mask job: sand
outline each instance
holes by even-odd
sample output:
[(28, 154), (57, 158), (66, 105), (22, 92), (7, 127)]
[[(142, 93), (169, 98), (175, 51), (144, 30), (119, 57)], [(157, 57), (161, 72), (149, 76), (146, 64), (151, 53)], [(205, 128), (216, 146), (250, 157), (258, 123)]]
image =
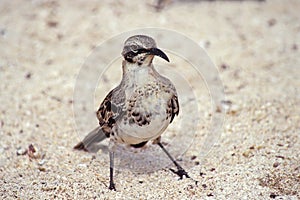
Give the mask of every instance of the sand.
[[(0, 3), (0, 77), (1, 81), (0, 88), (1, 101), (0, 108), (0, 199), (300, 199), (300, 96), (299, 92), (300, 80), (300, 1), (296, 0), (259, 2), (253, 1), (193, 1), (186, 3), (173, 1), (158, 13), (152, 6), (154, 1), (86, 1), (81, 0), (69, 1), (6, 1)], [(188, 123), (182, 128), (184, 118), (189, 111), (183, 111), (163, 137), (166, 146), (179, 156), (179, 163), (186, 168), (192, 178), (198, 181), (197, 185), (190, 179), (179, 180), (168, 168), (173, 166), (159, 166), (153, 169), (147, 165), (147, 161), (140, 162), (143, 170), (138, 173), (128, 165), (120, 165), (117, 169), (115, 177), (117, 191), (108, 191), (109, 160), (105, 141), (102, 150), (96, 154), (75, 151), (71, 148), (86, 135), (86, 131), (98, 124), (94, 113), (106, 93), (119, 82), (121, 74), (121, 58), (117, 59), (100, 81), (100, 85), (95, 92), (95, 102), (75, 111), (81, 113), (82, 121), (77, 123), (74, 118), (74, 93), (79, 91), (75, 87), (82, 68), (86, 64), (97, 47), (114, 37), (124, 32), (147, 27), (153, 27), (175, 31), (184, 35), (204, 48), (218, 70), (218, 75), (224, 87), (224, 103), (216, 110), (225, 108), (224, 121), (213, 138), (213, 146), (209, 142), (210, 131), (213, 126), (211, 120), (215, 110), (211, 104), (209, 93), (202, 80), (188, 73), (189, 66), (182, 60), (173, 55), (169, 66), (182, 72), (190, 83), (199, 85), (193, 88), (196, 94), (200, 123), (196, 125), (195, 135), (184, 137), (180, 142), (176, 141), (176, 135), (183, 136), (182, 130), (191, 130), (192, 123)], [(156, 152), (155, 147), (150, 145), (143, 150), (151, 159), (151, 151)], [(188, 108), (183, 96), (181, 102), (183, 108)], [(188, 144), (186, 153), (181, 149), (182, 144)], [(108, 49), (104, 54), (108, 59), (111, 53)], [(156, 59), (157, 64), (164, 65), (163, 61)]]

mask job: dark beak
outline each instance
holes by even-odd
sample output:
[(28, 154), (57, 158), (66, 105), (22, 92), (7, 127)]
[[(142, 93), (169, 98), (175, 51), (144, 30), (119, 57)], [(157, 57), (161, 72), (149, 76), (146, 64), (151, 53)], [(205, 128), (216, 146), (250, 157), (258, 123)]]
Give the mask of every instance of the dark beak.
[(149, 54), (151, 55), (155, 55), (160, 57), (164, 59), (169, 62), (169, 59), (165, 53), (161, 50), (157, 48), (152, 48), (149, 50)]

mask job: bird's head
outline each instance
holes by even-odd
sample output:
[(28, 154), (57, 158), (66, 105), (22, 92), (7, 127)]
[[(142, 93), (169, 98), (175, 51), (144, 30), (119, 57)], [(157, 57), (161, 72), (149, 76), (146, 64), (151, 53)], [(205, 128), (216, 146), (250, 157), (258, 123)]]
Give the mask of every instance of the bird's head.
[(154, 57), (154, 56), (158, 56), (164, 59), (169, 62), (169, 60), (166, 54), (161, 50), (156, 47), (156, 44), (154, 39), (148, 36), (144, 35), (135, 35), (130, 37), (125, 41), (124, 46), (122, 53), (122, 55), (126, 61), (131, 63), (135, 63), (139, 65), (149, 65), (151, 64)]

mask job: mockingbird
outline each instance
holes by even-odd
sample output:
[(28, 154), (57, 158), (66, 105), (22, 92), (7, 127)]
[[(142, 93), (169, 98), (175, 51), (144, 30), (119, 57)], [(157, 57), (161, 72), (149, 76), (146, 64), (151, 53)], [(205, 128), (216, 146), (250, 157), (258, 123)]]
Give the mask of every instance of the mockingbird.
[(164, 147), (160, 141), (161, 135), (179, 112), (179, 104), (176, 90), (171, 81), (157, 72), (154, 67), (152, 61), (154, 56), (158, 56), (169, 62), (167, 55), (164, 52), (157, 48), (156, 43), (153, 38), (143, 35), (134, 35), (126, 40), (123, 48), (122, 55), (124, 58), (122, 65), (123, 74), (121, 82), (117, 87), (110, 91), (101, 104), (97, 112), (97, 116), (100, 126), (93, 130), (84, 138), (82, 142), (78, 143), (74, 148), (79, 150), (92, 151), (99, 150), (94, 146), (106, 138), (110, 138), (109, 148), (110, 166), (110, 180), (109, 189), (115, 190), (115, 185), (113, 179), (114, 153), (114, 143), (120, 143), (127, 144), (133, 147), (138, 148), (142, 147), (150, 140), (161, 148), (177, 167), (177, 171), (170, 169), (181, 178), (184, 176), (190, 178), (188, 174), (173, 158)]

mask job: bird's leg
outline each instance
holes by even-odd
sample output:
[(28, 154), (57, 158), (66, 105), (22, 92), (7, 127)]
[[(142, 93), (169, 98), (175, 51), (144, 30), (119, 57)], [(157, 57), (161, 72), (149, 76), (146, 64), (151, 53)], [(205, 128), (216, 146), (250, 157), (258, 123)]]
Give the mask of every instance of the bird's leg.
[(173, 170), (175, 169), (170, 169), (173, 173), (177, 174), (180, 178), (181, 180), (183, 177), (184, 176), (188, 178), (191, 178), (188, 174), (176, 161), (165, 148), (162, 144), (163, 143), (158, 142), (157, 143), (166, 154), (174, 164), (177, 168), (177, 171)]
[(114, 180), (113, 182), (113, 177), (114, 161), (114, 152), (112, 151), (109, 152), (110, 162), (110, 178), (109, 189), (112, 190), (116, 190), (115, 187)]

